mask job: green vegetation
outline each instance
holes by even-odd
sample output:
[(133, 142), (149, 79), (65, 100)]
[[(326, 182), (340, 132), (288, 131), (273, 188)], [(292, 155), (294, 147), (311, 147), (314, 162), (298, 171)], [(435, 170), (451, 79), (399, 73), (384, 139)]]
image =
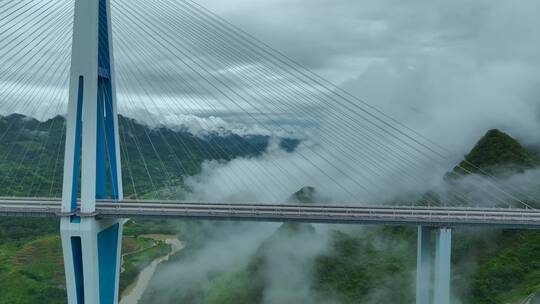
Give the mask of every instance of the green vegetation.
[[(339, 303), (414, 303), (413, 284), (414, 275), (410, 270), (415, 266), (415, 243), (403, 241), (414, 237), (414, 229), (378, 228), (372, 227), (353, 234), (337, 231), (332, 233), (330, 251), (319, 255), (314, 259), (303, 260), (303, 255), (296, 255), (294, 249), (282, 254), (284, 263), (299, 263), (307, 272), (306, 282), (302, 283), (308, 286), (313, 296), (311, 303), (325, 303), (338, 301)], [(268, 260), (275, 250), (292, 244), (303, 245), (303, 239), (311, 237), (319, 237), (310, 225), (300, 224), (283, 224), (271, 238), (264, 242), (245, 268), (236, 272), (223, 274), (215, 277), (207, 291), (199, 291), (199, 299), (191, 302), (210, 304), (261, 303), (270, 285), (266, 273), (269, 269)], [(178, 294), (178, 298), (178, 303), (184, 303), (187, 299)], [(283, 280), (288, 280), (287, 274), (283, 272)], [(299, 282), (292, 282), (293, 286)]]
[(410, 270), (415, 268), (416, 244), (410, 241), (415, 239), (415, 229), (377, 228), (372, 227), (360, 234), (356, 235), (340, 232), (334, 232), (331, 252), (318, 258), (315, 265), (316, 269), (315, 288), (321, 292), (339, 299), (339, 303), (363, 303), (367, 302), (374, 303), (414, 303), (414, 275)]
[(58, 231), (59, 224), (57, 220), (48, 219), (0, 218), (0, 295), (0, 303), (62, 303), (66, 302), (65, 283), (62, 255)]
[[(0, 294), (0, 304), (14, 304), (39, 303), (48, 304), (63, 303), (67, 302), (65, 286), (63, 259), (58, 229), (60, 224), (56, 219), (0, 218)], [(126, 226), (126, 231), (123, 239), (124, 269), (120, 277), (120, 286), (122, 291), (134, 281), (141, 269), (145, 267), (154, 259), (170, 253), (170, 246), (163, 241), (137, 235), (158, 231), (172, 231), (172, 227), (163, 222), (154, 229), (143, 230), (141, 224), (129, 222)]]
[(139, 244), (138, 248), (132, 251), (122, 251), (127, 252), (123, 257), (123, 266), (124, 270), (121, 274), (120, 281), (120, 293), (125, 290), (128, 286), (134, 282), (140, 272), (151, 263), (155, 259), (167, 255), (171, 250), (171, 246), (160, 240), (155, 240), (143, 237), (136, 237), (132, 238), (128, 237), (124, 237), (123, 243), (130, 242), (130, 240)]
[(204, 295), (204, 299), (203, 303), (210, 304), (237, 303), (239, 304), (262, 303), (261, 291), (264, 289), (264, 283), (260, 278), (253, 280), (253, 269), (248, 268), (248, 269), (242, 271), (231, 273), (227, 273), (213, 281), (208, 293)]
[(474, 274), (471, 292), (468, 298), (470, 303), (486, 304), (497, 303), (507, 303), (518, 299), (522, 299), (531, 294), (540, 290), (540, 232), (534, 231), (503, 231), (497, 238), (497, 246), (494, 251), (481, 256), (478, 261), (479, 265), (478, 271)]
[[(470, 274), (471, 286), (463, 296), (469, 303), (506, 303), (524, 298), (540, 289), (540, 233), (536, 231), (506, 231), (493, 231), (488, 244), (476, 253), (477, 265), (477, 271)], [(500, 176), (524, 172), (522, 171), (537, 167), (539, 162), (535, 156), (535, 152), (530, 152), (521, 145), (517, 140), (498, 130), (490, 130), (476, 145), (460, 164), (461, 168), (456, 167), (453, 171), (459, 174), (466, 174), (473, 173)], [(487, 243), (480, 236), (473, 236), (459, 238), (454, 242), (463, 243), (477, 241), (475, 245), (479, 247), (479, 242)], [(465, 256), (466, 252), (462, 252), (460, 256)]]
[(458, 174), (467, 174), (471, 173), (486, 174), (497, 174), (519, 172), (537, 166), (538, 162), (533, 154), (526, 150), (518, 141), (507, 134), (495, 129), (487, 132), (480, 140), (460, 164), (454, 168), (454, 172)]
[(137, 236), (147, 234), (160, 234), (175, 235), (178, 231), (177, 225), (174, 221), (152, 220), (131, 220), (124, 225), (124, 234), (126, 235)]
[[(226, 132), (222, 134), (210, 133), (203, 136), (196, 136), (183, 129), (177, 131), (166, 128), (151, 128), (132, 119), (119, 116), (119, 127), (121, 147), (124, 193), (126, 197), (138, 196), (146, 198), (160, 196), (181, 198), (184, 192), (183, 177), (200, 173), (202, 163), (207, 160), (229, 161), (237, 157), (251, 157), (259, 155), (266, 150), (270, 138), (266, 136), (241, 136)], [(65, 118), (58, 116), (43, 122), (17, 114), (4, 117), (0, 116), (0, 189), (3, 196), (33, 196), (56, 197), (61, 196), (65, 134)], [(293, 151), (299, 143), (294, 139), (282, 139), (281, 148), (287, 151)]]

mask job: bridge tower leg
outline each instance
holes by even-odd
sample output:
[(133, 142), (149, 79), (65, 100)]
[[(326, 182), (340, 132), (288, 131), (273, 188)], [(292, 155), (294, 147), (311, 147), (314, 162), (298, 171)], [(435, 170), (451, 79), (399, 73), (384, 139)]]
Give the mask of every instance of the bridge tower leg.
[[(450, 304), (450, 287), (451, 265), (451, 228), (435, 228), (420, 226), (418, 230), (417, 265), (416, 298), (416, 304), (428, 304), (432, 303), (441, 304)], [(436, 236), (435, 242), (433, 242), (433, 236), (434, 232)]]
[(71, 67), (64, 168), (62, 203), (62, 217), (60, 227), (65, 266), (68, 300), (69, 304), (106, 304), (118, 302), (118, 289), (121, 253), (122, 220), (99, 220), (95, 218), (96, 200), (101, 199), (122, 200), (123, 194), (118, 133), (118, 124), (113, 57), (110, 6), (109, 0), (75, 0)]
[(437, 230), (436, 239), (435, 262), (434, 277), (435, 275), (434, 284), (434, 303), (441, 304), (450, 304), (450, 287), (451, 265), (451, 229), (447, 228), (442, 228)]
[(417, 253), (417, 267), (416, 290), (416, 304), (430, 304), (431, 296), (432, 261), (433, 260), (432, 247), (432, 228), (419, 226), (417, 236), (418, 240)]

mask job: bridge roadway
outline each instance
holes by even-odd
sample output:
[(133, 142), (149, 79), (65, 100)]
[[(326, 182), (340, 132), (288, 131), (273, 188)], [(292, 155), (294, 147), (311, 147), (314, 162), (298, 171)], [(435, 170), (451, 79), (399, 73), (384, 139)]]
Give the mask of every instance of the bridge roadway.
[(164, 218), (247, 221), (284, 222), (331, 223), (348, 224), (418, 225), (439, 227), (474, 226), (483, 226), (522, 229), (540, 229), (540, 210), (533, 209), (442, 207), (401, 206), (349, 206), (327, 205), (281, 205), (259, 204), (225, 204), (194, 202), (170, 201), (150, 201), (130, 200), (118, 201), (98, 200), (95, 214), (84, 214), (77, 212), (66, 214), (61, 214), (60, 199), (34, 198), (0, 198), (0, 216), (18, 216), (55, 217), (77, 215), (82, 217), (89, 216), (95, 216), (99, 218)]

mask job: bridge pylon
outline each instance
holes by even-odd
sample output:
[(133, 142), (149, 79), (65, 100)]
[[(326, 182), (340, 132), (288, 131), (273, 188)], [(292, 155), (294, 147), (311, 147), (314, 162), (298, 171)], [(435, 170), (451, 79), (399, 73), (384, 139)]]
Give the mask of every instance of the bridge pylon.
[[(418, 229), (417, 266), (416, 291), (416, 304), (450, 304), (450, 299), (451, 258), (451, 228), (436, 228), (421, 226)], [(435, 234), (435, 240), (432, 239)]]
[(102, 199), (123, 200), (123, 195), (118, 130), (118, 124), (113, 57), (110, 4), (109, 0), (75, 0), (71, 66), (63, 181), (61, 233), (69, 304), (104, 304), (117, 303), (121, 253), (122, 220), (99, 220), (95, 219), (96, 201)]

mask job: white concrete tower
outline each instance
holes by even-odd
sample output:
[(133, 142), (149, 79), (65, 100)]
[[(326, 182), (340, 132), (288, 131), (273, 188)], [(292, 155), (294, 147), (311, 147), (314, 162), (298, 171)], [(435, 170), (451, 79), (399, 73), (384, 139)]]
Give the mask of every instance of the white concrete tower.
[[(416, 304), (450, 304), (451, 269), (451, 228), (441, 228), (418, 226), (417, 268), (416, 293)], [(435, 242), (433, 242), (433, 234), (435, 234)]]
[[(118, 286), (120, 269), (122, 222), (114, 220), (99, 220), (95, 218), (96, 200), (107, 198), (114, 200), (122, 200), (123, 195), (118, 132), (118, 122), (114, 73), (110, 5), (109, 0), (75, 0), (70, 85), (64, 168), (62, 211), (66, 215), (61, 220), (61, 235), (65, 266), (68, 300), (69, 304), (106, 304), (118, 302)], [(80, 201), (80, 216), (72, 215), (79, 208), (78, 201)]]

